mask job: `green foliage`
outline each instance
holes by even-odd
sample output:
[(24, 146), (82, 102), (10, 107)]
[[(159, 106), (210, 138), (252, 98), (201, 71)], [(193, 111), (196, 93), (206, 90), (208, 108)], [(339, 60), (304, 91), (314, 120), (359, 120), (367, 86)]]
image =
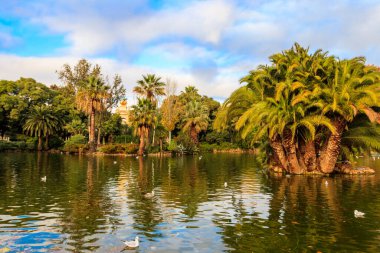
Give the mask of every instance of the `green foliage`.
[(87, 141), (86, 137), (80, 134), (76, 134), (78, 135), (71, 136), (68, 140), (65, 141), (65, 145), (82, 144), (86, 144), (87, 142)]
[(201, 152), (212, 152), (215, 150), (230, 150), (239, 149), (239, 147), (237, 144), (228, 142), (221, 142), (220, 144), (214, 143), (211, 144), (206, 142), (203, 142), (202, 144), (201, 142), (199, 147)]
[(138, 144), (130, 143), (126, 143), (128, 144), (110, 144), (104, 145), (98, 148), (98, 151), (108, 154), (136, 154), (138, 150), (139, 147)]
[(116, 143), (124, 144), (129, 143), (138, 143), (138, 138), (136, 136), (129, 134), (125, 134), (127, 135), (121, 135), (115, 136), (114, 141)]
[(167, 149), (169, 151), (175, 151), (177, 148), (177, 142), (174, 140), (172, 140), (168, 146)]

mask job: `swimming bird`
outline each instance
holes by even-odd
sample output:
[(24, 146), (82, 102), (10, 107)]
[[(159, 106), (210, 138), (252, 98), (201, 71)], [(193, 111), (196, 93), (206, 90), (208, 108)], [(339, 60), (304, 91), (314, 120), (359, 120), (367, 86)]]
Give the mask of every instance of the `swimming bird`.
[(203, 159), (202, 158), (202, 156), (199, 156), (199, 160)]
[(147, 193), (143, 196), (146, 198), (150, 198), (154, 197), (154, 193), (155, 195), (154, 190), (151, 191), (153, 192)]
[(134, 241), (125, 241), (124, 244), (129, 248), (135, 248), (139, 247), (139, 238), (140, 237), (136, 236)]
[(44, 182), (46, 182), (47, 178), (46, 176), (42, 177), (41, 176), (41, 181)]
[(117, 164), (117, 161), (114, 161), (114, 164)]
[(224, 187), (227, 187), (228, 186), (227, 182), (224, 182)]
[(328, 185), (328, 181), (326, 179), (325, 184), (327, 187)]
[(136, 160), (137, 159), (140, 157), (136, 156)]
[(363, 218), (365, 214), (364, 212), (361, 212), (357, 210), (354, 210), (354, 214), (355, 218)]

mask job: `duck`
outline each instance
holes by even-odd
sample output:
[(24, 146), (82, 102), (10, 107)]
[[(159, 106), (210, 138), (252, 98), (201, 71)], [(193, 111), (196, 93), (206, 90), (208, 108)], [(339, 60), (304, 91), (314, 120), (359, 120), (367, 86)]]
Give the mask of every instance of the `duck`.
[(363, 218), (365, 214), (364, 212), (361, 212), (357, 210), (354, 210), (354, 214), (355, 218)]
[(203, 159), (202, 158), (202, 156), (199, 156), (199, 160)]
[(41, 176), (41, 181), (44, 182), (46, 182), (47, 178), (46, 176), (42, 177)]
[(328, 181), (326, 179), (325, 184), (326, 188), (328, 185)]
[(127, 246), (125, 247), (131, 248), (135, 248), (139, 247), (139, 237), (137, 236), (136, 235), (135, 240), (131, 241), (126, 241), (123, 243)]
[(146, 198), (150, 198), (154, 197), (154, 193), (155, 195), (154, 190), (152, 190), (152, 192), (144, 194), (145, 199)]
[(227, 182), (224, 182), (224, 187), (227, 187), (228, 186)]
[(117, 164), (117, 161), (114, 161), (114, 164)]

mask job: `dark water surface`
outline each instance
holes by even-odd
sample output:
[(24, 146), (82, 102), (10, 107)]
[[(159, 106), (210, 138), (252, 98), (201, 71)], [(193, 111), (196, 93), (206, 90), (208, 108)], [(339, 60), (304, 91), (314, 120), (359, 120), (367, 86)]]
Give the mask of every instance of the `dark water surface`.
[[(18, 153), (14, 154), (0, 154), (0, 251), (21, 252), (119, 252), (123, 250), (123, 240), (132, 240), (138, 234), (141, 243), (138, 252), (330, 252), (380, 252), (380, 160), (362, 159), (359, 163), (369, 165), (377, 170), (377, 174), (370, 176), (346, 176), (324, 177), (291, 176), (271, 177), (259, 171), (260, 166), (252, 155), (206, 155), (200, 160), (197, 156), (172, 158), (96, 157)], [(365, 212), (365, 218), (354, 218), (354, 209)], [(144, 193), (155, 190), (155, 196), (151, 199), (144, 198)], [(47, 177), (46, 183), (40, 180), (43, 176)]]

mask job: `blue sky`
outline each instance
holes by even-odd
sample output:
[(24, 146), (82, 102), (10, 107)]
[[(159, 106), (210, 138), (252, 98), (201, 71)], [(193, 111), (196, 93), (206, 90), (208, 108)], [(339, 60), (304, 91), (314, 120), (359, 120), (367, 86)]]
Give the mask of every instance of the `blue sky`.
[(179, 1), (169, 0), (138, 0), (134, 1), (112, 0), (0, 0), (0, 79), (17, 79), (21, 76), (34, 78), (46, 84), (59, 83), (56, 72), (65, 63), (73, 64), (84, 57), (95, 63), (102, 65), (104, 72), (109, 75), (120, 73), (129, 92), (143, 73), (155, 73), (165, 80), (169, 79), (178, 83), (178, 91), (189, 85), (195, 85), (202, 93), (222, 100), (239, 86), (239, 79), (259, 64), (267, 63), (269, 55), (288, 48), (296, 41), (305, 46), (309, 46), (313, 50), (321, 48), (341, 58), (357, 56), (366, 56), (369, 64), (380, 65), (380, 1), (368, 0), (354, 1), (334, 0), (242, 0), (238, 1), (216, 0)]

